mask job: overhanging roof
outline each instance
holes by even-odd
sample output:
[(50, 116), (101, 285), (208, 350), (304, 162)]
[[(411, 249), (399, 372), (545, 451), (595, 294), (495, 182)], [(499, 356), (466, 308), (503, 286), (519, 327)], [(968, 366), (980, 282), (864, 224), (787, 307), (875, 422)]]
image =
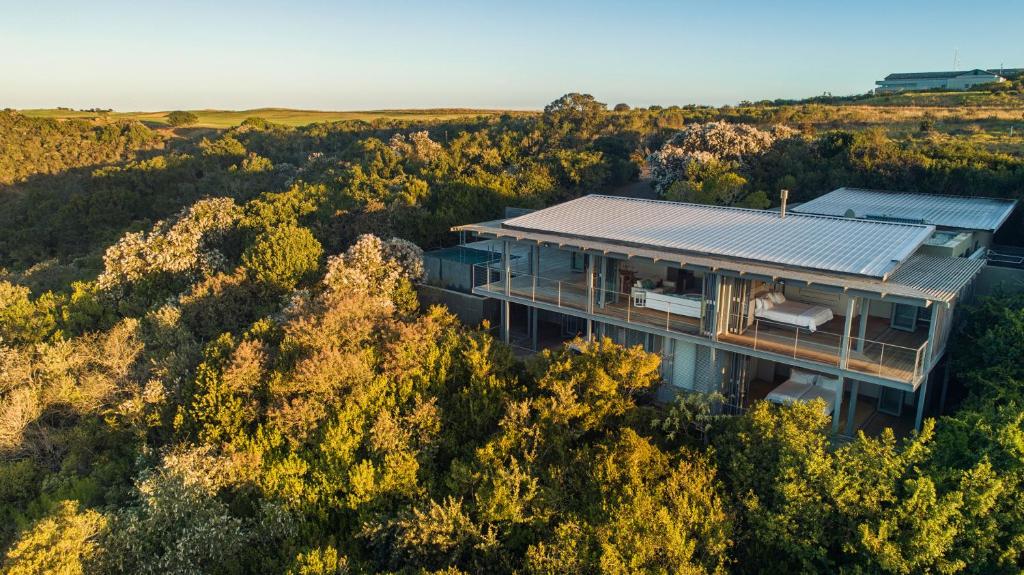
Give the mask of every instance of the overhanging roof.
[(998, 74), (990, 70), (975, 69), (971, 70), (951, 71), (925, 72), (903, 73), (890, 73), (883, 79), (887, 81), (898, 80), (931, 79), (949, 79), (964, 76), (976, 76), (983, 75), (998, 76)]
[(846, 216), (850, 210), (855, 218), (893, 218), (905, 221), (914, 221), (949, 228), (995, 231), (1006, 221), (1016, 207), (1016, 200), (977, 197), (908, 193), (843, 187), (793, 208), (792, 212), (836, 216)]
[(914, 252), (935, 231), (932, 226), (789, 213), (784, 219), (777, 212), (598, 195), (589, 195), (504, 221), (503, 228), (649, 249), (679, 255), (701, 255), (829, 272), (883, 278)]
[(538, 244), (591, 252), (643, 258), (655, 261), (665, 261), (681, 266), (697, 267), (744, 276), (756, 276), (774, 280), (789, 280), (811, 285), (827, 286), (838, 289), (925, 302), (952, 302), (982, 268), (985, 261), (962, 258), (942, 258), (917, 254), (910, 257), (887, 279), (824, 273), (781, 266), (708, 256), (686, 255), (649, 248), (629, 246), (605, 242), (511, 229), (503, 226), (505, 219), (454, 227), (453, 231), (469, 231), (483, 236), (533, 242)]

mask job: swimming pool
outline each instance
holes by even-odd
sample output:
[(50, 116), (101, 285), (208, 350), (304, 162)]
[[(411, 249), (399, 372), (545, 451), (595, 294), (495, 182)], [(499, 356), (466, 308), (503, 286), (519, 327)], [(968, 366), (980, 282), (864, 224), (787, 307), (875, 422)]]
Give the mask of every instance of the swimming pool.
[(497, 252), (491, 252), (463, 246), (454, 246), (431, 251), (424, 254), (426, 258), (432, 257), (438, 259), (457, 262), (471, 265), (489, 263), (495, 262), (501, 260), (501, 254)]

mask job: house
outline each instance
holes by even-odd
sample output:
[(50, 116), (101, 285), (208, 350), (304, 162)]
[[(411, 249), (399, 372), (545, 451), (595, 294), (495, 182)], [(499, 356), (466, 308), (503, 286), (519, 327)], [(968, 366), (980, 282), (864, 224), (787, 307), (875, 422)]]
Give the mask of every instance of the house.
[(1016, 200), (992, 198), (910, 193), (842, 187), (793, 208), (792, 212), (864, 219), (926, 224), (936, 226), (936, 231), (921, 249), (921, 253), (950, 257), (966, 257), (992, 246), (994, 233), (1006, 222), (1016, 206)]
[(876, 92), (880, 93), (897, 92), (907, 90), (924, 90), (933, 89), (966, 90), (977, 85), (1006, 81), (1005, 77), (1001, 75), (997, 71), (977, 69), (965, 71), (925, 72), (905, 73), (893, 73), (888, 75), (882, 80), (876, 81)]
[(535, 350), (571, 337), (604, 337), (660, 354), (664, 385), (658, 394), (666, 399), (679, 392), (720, 392), (727, 397), (726, 409), (739, 413), (761, 398), (780, 403), (821, 398), (835, 431), (850, 435), (883, 414), (920, 427), (930, 387), (943, 389), (945, 350), (957, 306), (971, 294), (972, 284), (985, 262), (979, 257), (941, 257), (923, 252), (938, 227), (929, 223), (767, 211), (595, 195), (590, 195), (515, 217), (452, 228), (498, 248), (496, 261), (473, 266), (472, 294), (500, 301), (499, 333), (506, 342)]

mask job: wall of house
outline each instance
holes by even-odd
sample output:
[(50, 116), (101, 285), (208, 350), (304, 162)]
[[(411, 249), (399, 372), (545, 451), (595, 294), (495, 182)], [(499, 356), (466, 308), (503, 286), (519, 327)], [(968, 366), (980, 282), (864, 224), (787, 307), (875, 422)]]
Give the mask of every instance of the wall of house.
[[(812, 287), (787, 285), (784, 291), (785, 298), (829, 307), (836, 315), (845, 315), (850, 295), (818, 289)], [(868, 315), (872, 317), (887, 318), (891, 317), (892, 305), (889, 301), (871, 300)], [(859, 312), (859, 304), (855, 304), (855, 314)]]
[(966, 89), (978, 85), (1002, 81), (1002, 78), (992, 75), (966, 75), (954, 78), (949, 80), (948, 85), (949, 89)]
[(987, 265), (982, 268), (975, 284), (975, 296), (986, 296), (1001, 293), (1018, 293), (1024, 290), (1024, 269)]
[(464, 323), (471, 326), (476, 326), (486, 319), (494, 326), (498, 326), (500, 319), (500, 302), (496, 299), (483, 297), (430, 285), (422, 284), (416, 286), (421, 303), (425, 307), (432, 305), (444, 305)]

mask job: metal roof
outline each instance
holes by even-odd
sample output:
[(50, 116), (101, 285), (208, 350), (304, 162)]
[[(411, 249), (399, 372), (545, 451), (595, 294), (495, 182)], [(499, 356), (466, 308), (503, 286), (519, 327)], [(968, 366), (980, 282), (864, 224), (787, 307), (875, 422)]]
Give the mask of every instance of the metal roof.
[(975, 76), (982, 75), (988, 75), (997, 76), (998, 74), (990, 70), (974, 69), (973, 70), (951, 71), (927, 72), (901, 73), (890, 73), (883, 79), (888, 81), (895, 80), (926, 79), (946, 79), (971, 75)]
[(914, 252), (935, 230), (932, 226), (789, 213), (784, 219), (777, 212), (597, 195), (590, 195), (504, 221), (502, 225), (505, 229), (537, 232), (684, 254), (717, 256), (803, 268), (883, 278)]
[(951, 301), (978, 274), (986, 263), (984, 259), (974, 259), (930, 256), (917, 254), (910, 258), (894, 272), (886, 283), (890, 286), (912, 287), (931, 294), (936, 300)]
[(861, 218), (912, 221), (950, 228), (996, 231), (1008, 218), (1016, 205), (1016, 200), (942, 195), (907, 193), (843, 187), (793, 208), (793, 212), (837, 216), (847, 215), (850, 209), (854, 217)]
[(483, 236), (533, 242), (554, 247), (572, 249), (675, 263), (680, 266), (700, 267), (721, 272), (757, 276), (772, 280), (789, 280), (811, 285), (831, 286), (839, 289), (879, 295), (884, 298), (895, 297), (922, 302), (940, 301), (950, 303), (981, 269), (985, 261), (965, 258), (941, 258), (916, 254), (907, 259), (888, 279), (810, 271), (776, 265), (702, 255), (686, 255), (645, 247), (631, 247), (607, 242), (568, 237), (547, 233), (520, 231), (503, 227), (501, 219), (487, 222), (457, 226), (454, 230), (469, 231)]

